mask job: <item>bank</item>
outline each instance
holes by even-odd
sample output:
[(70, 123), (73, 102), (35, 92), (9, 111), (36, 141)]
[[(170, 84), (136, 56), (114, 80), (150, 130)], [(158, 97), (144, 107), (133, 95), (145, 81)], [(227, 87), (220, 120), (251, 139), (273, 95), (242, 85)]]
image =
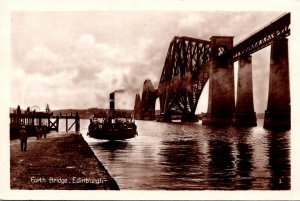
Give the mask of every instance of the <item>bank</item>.
[(48, 134), (46, 138), (37, 139), (36, 137), (30, 137), (28, 140), (27, 151), (21, 151), (19, 140), (12, 140), (10, 143), (10, 183), (11, 189), (38, 190), (119, 190), (118, 185), (95, 155), (84, 139), (81, 134), (73, 133), (54, 132), (49, 134)]

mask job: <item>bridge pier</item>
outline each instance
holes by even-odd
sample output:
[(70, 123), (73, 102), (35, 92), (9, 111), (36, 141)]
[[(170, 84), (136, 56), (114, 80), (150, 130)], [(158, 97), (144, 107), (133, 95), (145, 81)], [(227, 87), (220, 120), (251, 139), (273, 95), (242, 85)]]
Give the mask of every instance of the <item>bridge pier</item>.
[(219, 125), (223, 124), (228, 125), (232, 124), (233, 120), (233, 116), (235, 103), (234, 96), (234, 73), (233, 62), (228, 61), (223, 55), (230, 49), (233, 47), (233, 37), (219, 36), (212, 36), (211, 39), (211, 53), (212, 57), (209, 75), (209, 96), (208, 109), (207, 113), (203, 115), (202, 122), (203, 125), (215, 124)]
[(233, 122), (235, 126), (257, 126), (257, 124), (256, 113), (254, 112), (253, 95), (252, 69), (252, 57), (249, 55), (244, 55), (239, 58), (238, 80), (237, 89), (237, 98), (236, 105)]
[(172, 122), (172, 118), (171, 115), (159, 114), (161, 115), (157, 115), (156, 117), (156, 121), (159, 122)]
[(285, 37), (285, 39), (278, 39), (273, 41), (271, 45), (271, 58), (270, 69), (269, 88), (269, 92), (267, 110), (265, 111), (264, 128), (285, 128), (289, 129), (291, 127), (290, 112), (290, 98), (289, 75), (288, 48), (288, 41)]
[(198, 117), (196, 115), (192, 114), (183, 114), (181, 118), (181, 122), (198, 122)]

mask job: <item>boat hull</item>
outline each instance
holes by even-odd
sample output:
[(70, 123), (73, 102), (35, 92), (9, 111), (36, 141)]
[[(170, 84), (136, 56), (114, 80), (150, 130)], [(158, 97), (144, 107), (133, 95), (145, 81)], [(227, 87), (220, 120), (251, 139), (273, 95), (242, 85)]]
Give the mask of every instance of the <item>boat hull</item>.
[(105, 130), (101, 129), (96, 129), (89, 131), (88, 135), (93, 138), (107, 140), (124, 140), (128, 139), (133, 138), (138, 135), (136, 129), (130, 128), (125, 130), (121, 129), (109, 129)]

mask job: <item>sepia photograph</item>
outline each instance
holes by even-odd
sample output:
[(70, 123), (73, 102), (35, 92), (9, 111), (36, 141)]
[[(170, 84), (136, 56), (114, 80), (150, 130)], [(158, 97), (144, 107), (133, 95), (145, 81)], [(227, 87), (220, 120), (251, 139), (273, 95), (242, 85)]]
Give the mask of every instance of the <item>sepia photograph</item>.
[[(172, 194), (190, 192), (194, 199), (210, 198), (217, 193), (239, 194), (239, 199), (245, 199), (244, 193), (256, 192), (266, 199), (266, 192), (279, 197), (267, 197), (273, 199), (283, 198), (292, 199), (298, 192), (293, 194), (293, 150), (292, 135), (296, 134), (292, 107), (295, 107), (293, 72), (295, 61), (292, 42), (298, 37), (293, 30), (296, 22), (293, 8), (289, 5), (281, 8), (265, 9), (207, 9), (193, 8), (192, 3), (182, 8), (151, 6), (136, 4), (123, 8), (106, 6), (98, 8), (53, 9), (37, 4), (37, 8), (17, 6), (7, 11), (9, 23), (7, 30), (9, 50), (8, 59), (9, 67), (5, 67), (4, 92), (8, 96), (2, 103), (5, 119), (0, 123), (6, 126), (2, 134), (7, 135), (3, 143), (7, 150), (8, 173), (7, 178), (8, 192), (25, 192), (35, 198), (35, 192), (55, 192), (73, 196), (90, 192), (99, 200), (98, 194), (131, 192), (131, 199), (140, 192), (166, 194), (168, 199), (172, 198)], [(208, 193), (210, 197), (202, 197), (200, 193)], [(178, 1), (180, 6), (188, 2)], [(149, 197), (136, 196), (141, 200)], [(225, 199), (221, 196), (212, 198)]]

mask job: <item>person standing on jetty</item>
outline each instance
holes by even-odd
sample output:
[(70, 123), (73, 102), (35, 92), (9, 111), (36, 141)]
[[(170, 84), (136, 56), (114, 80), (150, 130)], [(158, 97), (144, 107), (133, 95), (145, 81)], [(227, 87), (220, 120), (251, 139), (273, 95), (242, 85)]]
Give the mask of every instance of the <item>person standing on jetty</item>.
[(47, 132), (46, 128), (44, 126), (42, 129), (41, 127), (41, 131), (43, 134), (44, 138), (46, 138)]
[(27, 149), (27, 141), (28, 135), (26, 129), (25, 131), (25, 126), (22, 126), (21, 130), (20, 131), (20, 139), (21, 147), (21, 151), (26, 151)]
[(42, 130), (41, 132), (42, 129), (38, 127), (35, 128), (35, 130), (37, 139), (38, 141), (41, 137), (41, 134)]

